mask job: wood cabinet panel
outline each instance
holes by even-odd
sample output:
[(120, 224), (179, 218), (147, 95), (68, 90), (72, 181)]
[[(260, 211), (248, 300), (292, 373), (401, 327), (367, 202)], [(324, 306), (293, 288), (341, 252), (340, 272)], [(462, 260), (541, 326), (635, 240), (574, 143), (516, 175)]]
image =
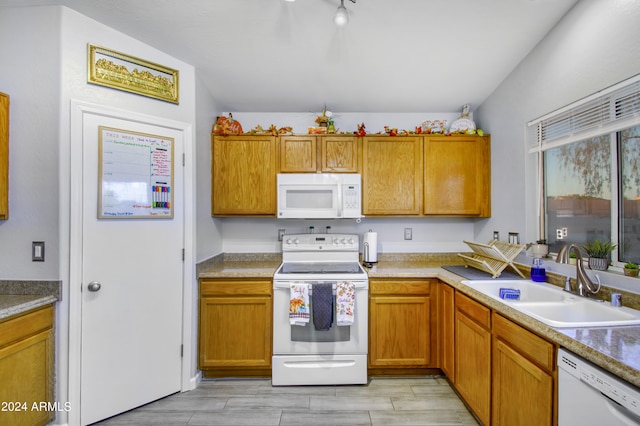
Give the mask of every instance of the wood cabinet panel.
[(363, 215), (417, 215), (421, 214), (422, 198), (422, 137), (402, 137), (368, 136), (363, 138)]
[(443, 215), (489, 217), (491, 204), (490, 159), (490, 151), (489, 136), (452, 136), (446, 137), (434, 136), (425, 138), (424, 195), (424, 215)]
[(9, 215), (8, 195), (9, 189), (9, 176), (8, 172), (9, 166), (9, 114), (10, 100), (9, 96), (3, 93), (0, 93), (0, 220), (8, 219)]
[(317, 144), (315, 136), (281, 136), (279, 141), (280, 149), (280, 172), (285, 173), (294, 173), (315, 172), (317, 169)]
[(320, 138), (321, 142), (321, 160), (320, 171), (327, 173), (358, 173), (359, 169), (359, 138), (354, 136), (324, 136)]
[(200, 279), (199, 340), (199, 365), (205, 377), (252, 376), (264, 376), (270, 374), (272, 350), (272, 291), (271, 280), (262, 280), (240, 279), (236, 280), (220, 279)]
[(505, 341), (511, 347), (519, 352), (526, 354), (529, 359), (548, 371), (554, 371), (556, 363), (556, 354), (554, 345), (546, 340), (494, 312), (493, 319), (493, 327), (494, 335), (498, 338)]
[(269, 136), (215, 136), (212, 140), (212, 215), (276, 215), (276, 138)]
[(54, 357), (53, 340), (53, 308), (49, 306), (5, 321), (0, 324), (0, 401), (24, 404), (20, 410), (11, 410), (0, 413), (0, 423), (10, 425), (45, 425), (53, 418), (53, 411), (32, 409), (35, 403), (37, 408), (42, 403), (53, 403), (53, 361)]
[(484, 328), (486, 329), (490, 329), (491, 315), (491, 310), (472, 299), (460, 293), (456, 293), (455, 298), (456, 309), (461, 312)]
[(430, 364), (430, 319), (431, 315), (430, 304), (430, 298), (425, 296), (371, 296), (369, 318), (370, 322), (369, 367), (405, 367), (416, 366), (425, 367)]
[(407, 279), (372, 279), (370, 283), (369, 324), (369, 368), (407, 369), (435, 367), (437, 333), (435, 327), (436, 321), (434, 299), (430, 296), (432, 287), (437, 282), (433, 280)]
[(271, 324), (271, 300), (267, 297), (252, 297), (238, 296), (236, 297), (203, 297), (200, 302), (201, 320), (200, 351), (200, 367), (204, 368), (211, 367), (271, 367), (271, 331), (267, 324)]
[(496, 339), (494, 344), (493, 363), (493, 391), (492, 424), (508, 426), (515, 425), (532, 426), (553, 425), (553, 410), (554, 380), (552, 375), (545, 371), (500, 340)]
[(456, 291), (455, 298), (456, 307), (455, 320), (455, 385), (457, 390), (477, 416), (485, 424), (490, 424), (491, 408), (491, 333), (489, 329), (482, 326), (474, 319), (468, 316), (467, 313), (476, 314), (484, 311), (485, 307), (461, 294)]
[(455, 290), (450, 286), (444, 283), (440, 282), (438, 286), (439, 291), (438, 294), (439, 334), (438, 338), (439, 346), (439, 351), (440, 367), (445, 374), (451, 381), (455, 383), (455, 361), (454, 352), (455, 344), (454, 340), (455, 320), (455, 305), (454, 296)]

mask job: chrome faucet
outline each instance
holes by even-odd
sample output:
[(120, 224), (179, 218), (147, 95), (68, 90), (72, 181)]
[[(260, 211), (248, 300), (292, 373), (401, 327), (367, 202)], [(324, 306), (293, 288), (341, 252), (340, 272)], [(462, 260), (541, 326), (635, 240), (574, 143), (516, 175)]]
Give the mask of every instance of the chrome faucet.
[(572, 250), (576, 255), (576, 280), (577, 290), (567, 290), (582, 296), (587, 297), (589, 293), (594, 294), (598, 293), (601, 287), (599, 278), (597, 286), (589, 277), (584, 268), (582, 253), (578, 245), (573, 244), (566, 245), (561, 248), (556, 258), (556, 262), (565, 264), (569, 263), (569, 255)]

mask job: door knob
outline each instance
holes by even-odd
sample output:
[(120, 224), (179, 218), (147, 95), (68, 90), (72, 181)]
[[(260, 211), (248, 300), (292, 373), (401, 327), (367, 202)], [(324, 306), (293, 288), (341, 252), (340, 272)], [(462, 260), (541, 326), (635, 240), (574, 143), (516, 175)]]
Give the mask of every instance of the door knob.
[(100, 290), (101, 289), (101, 285), (100, 283), (96, 281), (93, 281), (88, 284), (87, 289), (91, 292), (96, 292)]

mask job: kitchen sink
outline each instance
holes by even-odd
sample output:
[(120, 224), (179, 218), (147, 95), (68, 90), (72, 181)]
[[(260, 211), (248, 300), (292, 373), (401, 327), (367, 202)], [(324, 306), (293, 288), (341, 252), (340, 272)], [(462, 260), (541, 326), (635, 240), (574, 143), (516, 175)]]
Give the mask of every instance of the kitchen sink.
[[(462, 283), (488, 296), (546, 324), (558, 328), (609, 326), (632, 325), (640, 325), (640, 311), (624, 307), (612, 307), (610, 303), (592, 300), (566, 292), (560, 288), (546, 283), (540, 283), (529, 280), (466, 280)], [(502, 288), (520, 290), (520, 296), (519, 300), (502, 299), (499, 292)]]

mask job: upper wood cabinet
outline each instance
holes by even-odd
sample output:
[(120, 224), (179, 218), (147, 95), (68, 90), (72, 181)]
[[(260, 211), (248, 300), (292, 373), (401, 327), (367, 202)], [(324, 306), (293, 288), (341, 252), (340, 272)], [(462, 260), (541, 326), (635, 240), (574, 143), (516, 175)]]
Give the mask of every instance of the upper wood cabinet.
[(281, 173), (301, 173), (312, 172), (335, 173), (357, 173), (359, 169), (358, 137), (345, 135), (288, 135), (279, 137), (279, 155), (280, 165), (279, 169)]
[(317, 168), (317, 140), (316, 136), (311, 135), (307, 136), (281, 136), (279, 140), (280, 170), (281, 173), (293, 173), (316, 172)]
[(362, 209), (364, 215), (420, 215), (422, 203), (422, 137), (409, 137), (367, 136), (363, 138), (363, 172)]
[(8, 173), (9, 163), (9, 107), (10, 101), (9, 96), (3, 93), (0, 93), (0, 220), (8, 219), (9, 212), (8, 205), (8, 191), (9, 193), (8, 181), (9, 177)]
[(276, 216), (276, 173), (277, 169), (276, 144), (276, 137), (270, 136), (212, 136), (212, 215), (261, 215)]
[(490, 139), (488, 135), (482, 137), (478, 136), (453, 135), (448, 137), (439, 136), (425, 137), (424, 196), (424, 215), (490, 217), (491, 213), (490, 150)]

